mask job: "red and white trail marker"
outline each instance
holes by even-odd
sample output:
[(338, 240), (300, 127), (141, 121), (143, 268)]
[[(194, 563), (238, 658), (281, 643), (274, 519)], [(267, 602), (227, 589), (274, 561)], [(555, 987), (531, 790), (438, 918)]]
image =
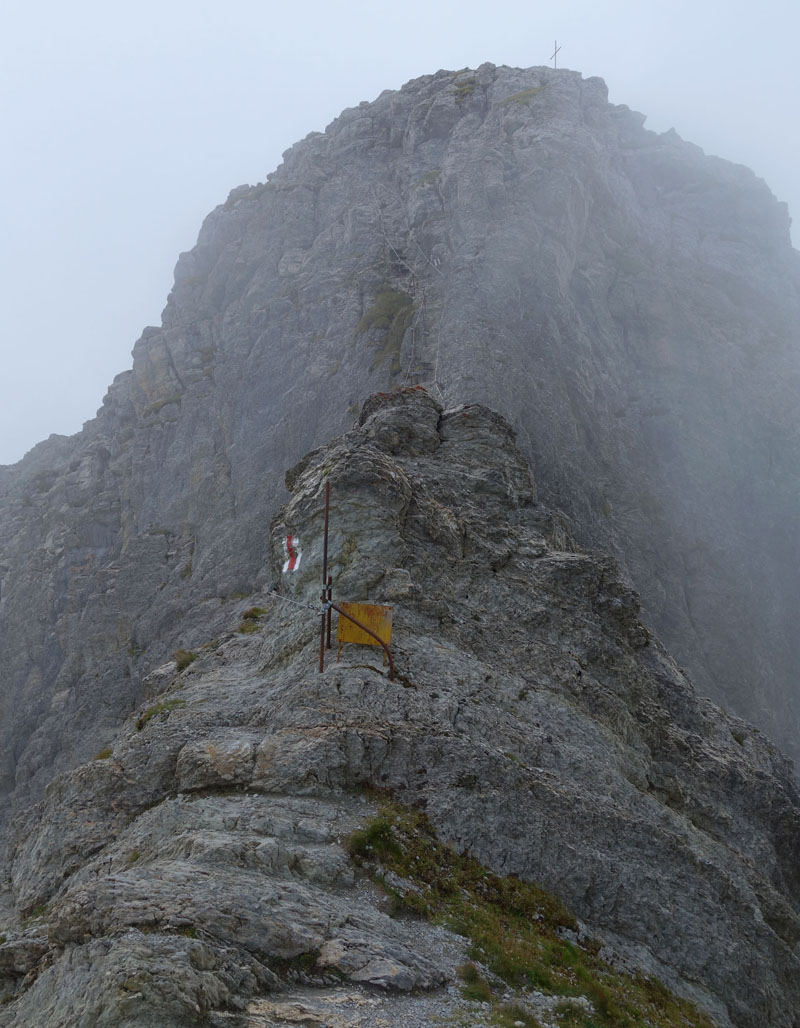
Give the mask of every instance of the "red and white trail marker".
[(288, 534), (284, 540), (284, 550), (286, 557), (283, 567), (283, 573), (296, 571), (299, 567), (302, 555), (299, 537)]

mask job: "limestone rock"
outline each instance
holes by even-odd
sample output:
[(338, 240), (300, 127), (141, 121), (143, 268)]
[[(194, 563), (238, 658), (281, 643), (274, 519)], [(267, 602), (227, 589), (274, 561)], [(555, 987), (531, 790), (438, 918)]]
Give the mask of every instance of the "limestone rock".
[[(538, 881), (568, 904), (615, 962), (656, 975), (706, 1008), (722, 1028), (795, 1028), (800, 1001), (800, 800), (790, 764), (754, 729), (696, 696), (685, 675), (639, 621), (637, 597), (610, 558), (548, 543), (555, 515), (541, 504), (507, 422), (479, 404), (445, 410), (422, 390), (372, 400), (356, 428), (305, 458), (292, 476), (293, 496), (274, 521), (270, 550), (279, 588), (242, 600), (233, 620), (257, 607), (257, 628), (204, 648), (153, 706), (133, 711), (110, 746), (113, 754), (62, 774), (16, 822), (0, 966), (7, 1003), (0, 1007), (0, 1026), (54, 1028), (63, 1024), (244, 1026), (304, 1023), (364, 1025), (426, 1024), (459, 1016), (455, 969), (464, 959), (464, 941), (426, 922), (389, 918), (379, 893), (345, 855), (344, 840), (374, 810), (368, 789), (380, 789), (424, 810), (442, 838), (500, 873)], [(331, 485), (330, 563), (335, 598), (394, 603), (394, 681), (366, 647), (328, 653), (323, 675), (317, 671), (324, 483)], [(281, 572), (288, 529), (304, 543), (298, 571)], [(460, 549), (440, 525), (459, 525)], [(409, 431), (411, 409), (425, 431)]]
[[(371, 392), (424, 382), (448, 408), (477, 400), (492, 405), (515, 427), (523, 454), (535, 463), (539, 495), (558, 511), (552, 526), (563, 537), (615, 553), (643, 598), (644, 622), (659, 632), (701, 689), (797, 755), (800, 702), (794, 683), (798, 657), (798, 404), (800, 377), (798, 261), (789, 241), (787, 211), (748, 170), (705, 155), (673, 133), (648, 133), (639, 114), (608, 103), (603, 81), (549, 68), (515, 69), (486, 64), (474, 72), (437, 72), (352, 109), (287, 151), (282, 165), (260, 186), (240, 186), (204, 222), (196, 248), (179, 259), (162, 326), (145, 329), (134, 349), (133, 369), (116, 377), (96, 417), (75, 438), (50, 437), (14, 467), (0, 468), (0, 819), (40, 797), (54, 770), (65, 770), (101, 751), (149, 687), (142, 678), (174, 656), (228, 632), (240, 597), (269, 585), (268, 525), (284, 498), (282, 476), (303, 454), (351, 426), (360, 404)], [(390, 457), (401, 445), (428, 454), (439, 437), (411, 405), (388, 433), (378, 398), (368, 416), (377, 448)], [(436, 504), (435, 489), (414, 511), (456, 551), (470, 544)]]
[[(412, 936), (361, 892), (339, 842), (370, 808), (356, 794), (366, 784), (424, 804), (442, 836), (496, 869), (542, 880), (598, 930), (614, 953), (696, 995), (724, 1025), (796, 1027), (798, 823), (796, 779), (790, 766), (742, 715), (797, 757), (800, 734), (797, 501), (800, 478), (800, 282), (785, 209), (750, 171), (711, 157), (674, 135), (647, 132), (640, 114), (609, 104), (603, 82), (567, 71), (483, 66), (473, 72), (436, 72), (351, 110), (293, 147), (265, 184), (239, 187), (205, 220), (195, 249), (180, 257), (161, 327), (146, 328), (95, 417), (73, 438), (53, 436), (0, 475), (0, 820), (3, 839), (2, 1025), (241, 1023), (274, 987), (331, 987), (318, 955), (339, 953), (340, 971), (381, 985), (437, 982), (459, 959), (429, 927)], [(332, 485), (331, 567), (337, 596), (395, 604), (398, 678), (392, 685), (372, 652), (313, 673), (325, 481)], [(296, 573), (282, 574), (289, 544), (300, 555)], [(392, 1009), (401, 1022), (418, 998), (414, 992)]]

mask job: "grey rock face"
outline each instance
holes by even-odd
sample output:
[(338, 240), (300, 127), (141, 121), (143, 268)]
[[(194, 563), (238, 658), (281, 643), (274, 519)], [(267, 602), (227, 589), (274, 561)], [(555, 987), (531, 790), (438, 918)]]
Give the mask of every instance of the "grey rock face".
[[(447, 987), (462, 956), (459, 940), (424, 923), (391, 919), (342, 851), (341, 841), (372, 809), (359, 790), (373, 785), (425, 809), (441, 836), (497, 871), (543, 882), (604, 938), (615, 957), (657, 975), (706, 1007), (721, 1026), (797, 1028), (800, 1005), (800, 801), (790, 765), (757, 731), (696, 696), (685, 676), (640, 622), (638, 599), (608, 558), (579, 550), (553, 513), (537, 502), (533, 479), (505, 419), (477, 404), (445, 410), (421, 389), (372, 397), (352, 431), (304, 458), (287, 476), (293, 493), (271, 526), (270, 564), (278, 589), (238, 600), (227, 627), (182, 671), (158, 667), (149, 684), (161, 691), (127, 719), (108, 754), (55, 778), (40, 803), (16, 817), (0, 968), (9, 1000), (0, 1010), (0, 1025), (269, 1025), (296, 1020), (369, 1026), (432, 1023), (458, 1015), (460, 999)], [(323, 675), (317, 668), (324, 483), (331, 485), (330, 564), (336, 599), (394, 603), (393, 652), (399, 675), (392, 683), (371, 650), (345, 647), (339, 664), (331, 650)], [(303, 556), (296, 570), (283, 572), (285, 536), (298, 540)], [(233, 630), (251, 605), (262, 609), (254, 633)]]
[[(671, 132), (656, 136), (627, 108), (608, 105), (604, 83), (566, 71), (483, 67), (474, 72), (438, 72), (351, 110), (292, 148), (264, 185), (237, 188), (206, 220), (194, 251), (180, 256), (161, 328), (147, 328), (135, 347), (133, 370), (117, 377), (95, 419), (74, 439), (50, 438), (14, 467), (0, 468), (0, 782), (8, 810), (38, 798), (52, 773), (90, 757), (109, 741), (121, 719), (142, 697), (141, 676), (174, 652), (213, 635), (230, 598), (267, 585), (266, 527), (283, 498), (282, 470), (350, 424), (361, 400), (375, 390), (423, 381), (450, 405), (479, 399), (501, 411), (516, 428), (523, 453), (535, 463), (541, 497), (564, 512), (576, 539), (615, 553), (642, 594), (647, 624), (656, 628), (705, 693), (758, 724), (796, 756), (800, 697), (796, 687), (798, 586), (798, 267), (785, 210), (749, 171), (709, 157)], [(420, 453), (436, 440), (420, 436)]]

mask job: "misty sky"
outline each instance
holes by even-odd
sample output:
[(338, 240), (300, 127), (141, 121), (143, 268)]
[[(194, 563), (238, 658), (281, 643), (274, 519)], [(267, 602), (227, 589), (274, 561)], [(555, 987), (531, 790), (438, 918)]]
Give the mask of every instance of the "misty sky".
[(145, 324), (159, 324), (178, 253), (193, 246), (203, 217), (239, 183), (260, 181), (279, 164), (283, 150), (312, 130), (322, 130), (342, 110), (439, 68), (476, 67), (485, 61), (518, 66), (547, 64), (557, 38), (561, 66), (606, 79), (612, 101), (643, 111), (652, 130), (674, 129), (707, 151), (753, 167), (798, 218), (794, 239), (800, 239), (797, 44), (800, 8), (794, 0), (763, 0), (759, 4), (711, 0), (568, 0), (480, 3), (469, 0), (407, 0), (391, 5), (364, 2), (277, 4), (270, 0), (124, 0), (120, 3), (3, 0), (0, 10), (0, 125), (2, 129), (0, 256), (0, 463), (10, 463), (52, 432), (71, 434), (94, 415), (113, 376), (131, 366), (130, 350)]

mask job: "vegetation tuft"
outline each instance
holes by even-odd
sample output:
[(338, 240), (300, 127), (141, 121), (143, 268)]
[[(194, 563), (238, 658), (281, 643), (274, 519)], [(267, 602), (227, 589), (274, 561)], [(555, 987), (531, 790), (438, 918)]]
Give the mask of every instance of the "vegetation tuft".
[(137, 731), (141, 731), (152, 718), (160, 714), (169, 712), (186, 706), (186, 701), (181, 698), (173, 698), (158, 702), (149, 708), (137, 721)]
[(112, 754), (112, 747), (105, 747), (96, 754), (93, 759), (97, 761), (108, 759)]
[(543, 87), (536, 87), (516, 93), (506, 98), (499, 102), (499, 106), (507, 106), (514, 103), (525, 104), (543, 89)]
[(249, 608), (242, 613), (242, 620), (237, 630), (240, 634), (251, 634), (258, 631), (258, 621), (260, 617), (266, 613), (266, 609), (255, 606)]
[(587, 1019), (587, 1012), (583, 1005), (571, 1000), (565, 1000), (558, 1003), (554, 1008), (554, 1012), (558, 1019), (558, 1023), (565, 1028), (585, 1028)]
[(478, 81), (473, 77), (455, 83), (454, 93), (457, 105), (461, 104), (474, 93)]
[(520, 1024), (527, 1028), (542, 1028), (541, 1022), (520, 1003), (512, 1001), (494, 1004), (493, 1015), (494, 1023), (501, 1028), (515, 1028)]
[(319, 955), (319, 950), (311, 950), (299, 954), (294, 957), (270, 961), (270, 966), (281, 978), (291, 981), (301, 980), (308, 975), (315, 975), (317, 971), (317, 963)]
[(376, 352), (372, 371), (390, 359), (392, 374), (400, 372), (400, 356), (403, 339), (407, 330), (411, 323), (415, 310), (412, 298), (407, 294), (385, 286), (378, 293), (372, 305), (365, 313), (356, 326), (356, 336), (374, 331), (383, 333), (382, 341)]
[(458, 968), (457, 972), (463, 983), (461, 991), (463, 996), (467, 999), (479, 1002), (491, 1002), (493, 996), (490, 987), (475, 964), (470, 961)]
[(46, 902), (32, 906), (22, 911), (23, 916), (21, 924), (26, 927), (35, 921), (44, 917), (47, 913), (48, 906)]
[(256, 620), (266, 613), (266, 609), (258, 606), (253, 606), (244, 611), (242, 615), (242, 620)]
[[(529, 1028), (538, 1028), (538, 1022), (521, 1003), (501, 1002), (495, 991), (507, 994), (509, 987), (523, 993), (532, 989), (563, 999), (554, 1010), (559, 1025), (591, 1028), (713, 1028), (712, 1023), (691, 1004), (673, 994), (658, 981), (615, 972), (598, 957), (599, 943), (595, 940), (571, 941), (563, 935), (578, 928), (577, 922), (558, 899), (535, 884), (494, 874), (472, 857), (459, 854), (439, 841), (424, 815), (381, 798), (379, 814), (350, 836), (345, 847), (355, 863), (372, 871), (374, 879), (391, 898), (394, 915), (416, 916), (445, 925), (469, 940), (468, 961), (458, 969), (463, 993), (467, 999), (491, 1003), (494, 1022), (502, 1027), (520, 1021)], [(383, 875), (389, 870), (409, 884), (402, 892), (388, 884)], [(574, 998), (585, 997), (592, 1005), (591, 1011)]]
[(198, 654), (193, 651), (189, 651), (184, 649), (177, 649), (174, 654), (174, 658), (176, 662), (178, 672), (181, 672), (187, 668), (191, 663), (197, 659)]

